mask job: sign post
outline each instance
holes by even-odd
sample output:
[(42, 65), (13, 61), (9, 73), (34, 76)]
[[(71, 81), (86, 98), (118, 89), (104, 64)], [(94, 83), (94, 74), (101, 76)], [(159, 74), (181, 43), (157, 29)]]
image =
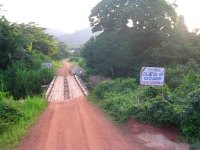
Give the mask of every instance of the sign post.
[(164, 68), (148, 67), (142, 67), (142, 69), (140, 73), (140, 84), (143, 85), (161, 86), (163, 86), (164, 82), (165, 72)]
[(42, 63), (42, 67), (47, 68), (52, 68), (52, 63), (46, 62), (44, 63)]
[(165, 70), (164, 68), (152, 67), (142, 67), (140, 74), (140, 84), (143, 85), (158, 86), (162, 86), (162, 96), (164, 100), (163, 90), (163, 86), (165, 81)]

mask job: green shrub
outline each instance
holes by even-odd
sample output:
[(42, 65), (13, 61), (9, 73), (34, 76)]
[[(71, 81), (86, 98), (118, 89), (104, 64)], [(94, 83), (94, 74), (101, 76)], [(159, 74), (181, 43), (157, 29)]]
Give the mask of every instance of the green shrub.
[(190, 150), (199, 150), (200, 146), (200, 141), (199, 141), (195, 139), (193, 139), (190, 143)]
[(32, 97), (28, 97), (22, 101), (15, 101), (4, 93), (0, 92), (0, 143), (0, 148), (5, 149), (9, 149), (17, 144), (25, 134), (28, 128), (35, 120), (44, 109), (48, 103), (39, 97), (36, 96)]
[(183, 136), (187, 138), (186, 139), (190, 141), (192, 139), (198, 139), (200, 142), (200, 118), (199, 120), (200, 116), (200, 111), (194, 111), (194, 110), (190, 112), (185, 112), (185, 113), (182, 117), (182, 119), (180, 123), (180, 126)]
[(137, 91), (138, 97), (140, 101), (144, 101), (148, 100), (152, 98), (154, 98), (158, 96), (161, 96), (162, 94), (162, 88), (160, 87), (144, 86), (143, 86), (137, 89)]
[(190, 104), (187, 109), (186, 109), (182, 115), (182, 119), (180, 123), (181, 130), (183, 134), (186, 138), (190, 140), (191, 139), (198, 139), (200, 141), (200, 108), (200, 88), (199, 88), (194, 91), (188, 94), (188, 100), (190, 103)]
[(129, 92), (127, 93), (121, 94), (123, 93), (115, 93), (114, 92), (106, 94), (105, 99), (101, 102), (100, 100), (100, 106), (112, 119), (118, 123), (122, 123), (125, 122), (132, 116), (134, 104), (134, 97), (135, 97), (134, 93)]
[(135, 108), (134, 113), (134, 117), (140, 120), (151, 123), (162, 124), (170, 124), (175, 120), (174, 118), (174, 114), (173, 105), (168, 101), (162, 97), (161, 96), (157, 96), (155, 97), (150, 99), (142, 103)]
[(188, 98), (191, 105), (192, 109), (196, 111), (200, 111), (200, 88), (198, 88), (198, 89), (188, 94)]
[(120, 79), (105, 81), (97, 85), (94, 89), (92, 93), (92, 100), (104, 110), (112, 119), (118, 123), (122, 123), (133, 117), (138, 120), (159, 125), (172, 125), (179, 128), (185, 140), (191, 144), (191, 149), (197, 149), (200, 145), (200, 86), (200, 79), (198, 73), (190, 70), (187, 75), (183, 76), (178, 86), (171, 91), (167, 85), (162, 86), (164, 87), (137, 86), (134, 79)]
[(119, 78), (114, 80), (104, 81), (96, 86), (94, 89), (92, 96), (95, 102), (114, 120), (118, 123), (120, 123), (124, 122), (128, 120), (132, 114), (133, 111), (132, 110), (134, 106), (135, 95), (134, 91), (137, 89), (136, 80), (134, 79), (129, 78), (127, 79), (123, 79)]
[(16, 73), (16, 74), (14, 82), (15, 87), (17, 87), (14, 92), (14, 96), (15, 94), (19, 99), (21, 95), (22, 97), (30, 94), (31, 95), (38, 93), (39, 93), (40, 89), (40, 84), (38, 71), (37, 73), (36, 71), (25, 68), (17, 68)]
[(154, 87), (148, 86), (150, 87), (145, 88), (144, 93), (145, 97), (152, 98), (158, 97), (157, 96), (162, 94), (161, 88)]
[(23, 115), (24, 116), (22, 116), (24, 120), (29, 119), (31, 119), (37, 116), (38, 116), (38, 115), (46, 106), (46, 101), (45, 101), (39, 97), (37, 96), (33, 96), (35, 97), (27, 97), (24, 101), (23, 106), (22, 104)]
[(18, 121), (19, 119), (22, 115), (21, 106), (20, 108), (20, 103), (15, 102), (12, 97), (7, 96), (7, 94), (2, 92), (0, 92), (1, 93), (0, 96), (0, 134), (7, 128), (15, 123), (16, 123), (17, 119)]
[(96, 98), (100, 99), (104, 98), (106, 92), (107, 93), (108, 91), (112, 91), (108, 89), (112, 89), (111, 82), (109, 81), (103, 81), (103, 82), (97, 85), (94, 89), (93, 94)]
[(40, 68), (42, 69), (38, 70), (39, 78), (40, 85), (44, 85), (49, 84), (52, 80), (54, 76), (54, 70), (52, 69), (44, 68)]
[(133, 91), (138, 88), (137, 87), (136, 80), (134, 79), (129, 78), (127, 79), (118, 78), (118, 79), (108, 81), (104, 81), (96, 86), (93, 92), (93, 93), (98, 99), (102, 99), (106, 93), (115, 92), (121, 92), (125, 93), (131, 91)]
[(69, 59), (71, 62), (78, 63), (80, 59), (80, 57), (75, 56), (71, 56), (73, 57), (69, 57), (71, 58)]
[(2, 78), (2, 84), (4, 89), (5, 87), (5, 91), (9, 91), (14, 97), (18, 99), (30, 95), (40, 94), (42, 91), (41, 85), (45, 84), (49, 84), (50, 82), (53, 78), (54, 74), (54, 70), (40, 67), (36, 69), (31, 68), (22, 60), (20, 61), (13, 62), (13, 64), (5, 71), (1, 74)]

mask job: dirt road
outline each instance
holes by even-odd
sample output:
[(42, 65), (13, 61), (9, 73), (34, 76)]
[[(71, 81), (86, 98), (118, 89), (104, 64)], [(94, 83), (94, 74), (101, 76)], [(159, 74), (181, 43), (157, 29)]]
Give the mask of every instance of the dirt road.
[[(73, 76), (71, 76), (69, 72), (71, 65), (66, 61), (64, 61), (64, 66), (58, 70), (57, 74), (58, 76), (53, 87), (49, 97), (49, 105), (45, 112), (42, 115), (35, 126), (33, 126), (28, 134), (24, 139), (20, 145), (18, 149), (23, 150), (151, 150), (162, 149), (162, 143), (160, 147), (160, 145), (155, 145), (155, 139), (153, 145), (147, 140), (155, 138), (151, 136), (149, 139), (145, 137), (150, 136), (150, 135), (133, 132), (128, 130), (128, 129), (133, 129), (132, 123), (127, 126), (127, 131), (122, 132), (118, 128), (114, 127), (108, 119), (106, 119), (105, 115), (92, 105), (83, 94)], [(187, 149), (187, 148), (184, 144), (179, 147), (171, 147), (163, 146), (167, 150), (178, 150), (178, 148)], [(69, 92), (67, 97), (63, 96), (66, 91)], [(66, 83), (64, 80), (67, 80), (67, 86)]]

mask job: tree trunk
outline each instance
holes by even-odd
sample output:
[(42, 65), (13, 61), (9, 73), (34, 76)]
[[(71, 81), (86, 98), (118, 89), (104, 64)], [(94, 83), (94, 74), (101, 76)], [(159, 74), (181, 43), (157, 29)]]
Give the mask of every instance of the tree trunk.
[(113, 67), (110, 67), (111, 74), (112, 78), (114, 75), (114, 71)]

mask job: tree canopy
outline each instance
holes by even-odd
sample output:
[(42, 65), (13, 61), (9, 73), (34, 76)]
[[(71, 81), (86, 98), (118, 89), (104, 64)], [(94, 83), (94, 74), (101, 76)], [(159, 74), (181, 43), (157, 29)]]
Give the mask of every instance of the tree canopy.
[(164, 0), (101, 0), (92, 10), (89, 19), (94, 32), (98, 31), (102, 31), (102, 33), (89, 41), (83, 46), (82, 53), (85, 58), (88, 65), (93, 72), (114, 76), (137, 76), (141, 67), (144, 66), (157, 66), (161, 67), (179, 64), (186, 64), (191, 58), (199, 62), (200, 55), (199, 34), (188, 32), (187, 26), (185, 24), (183, 15), (178, 17), (174, 9), (174, 5), (170, 4)]
[[(5, 17), (0, 15), (0, 91), (8, 92), (16, 98), (20, 98), (29, 95), (39, 94), (42, 90), (41, 85), (48, 84), (52, 80), (54, 73), (53, 68), (44, 68), (42, 65), (43, 62), (50, 62), (54, 59), (59, 59), (66, 58), (67, 54), (68, 54), (66, 50), (67, 46), (62, 43), (58, 43), (54, 38), (54, 37), (45, 33), (45, 29), (38, 26), (35, 23), (31, 22), (27, 24), (20, 24), (9, 22)], [(1, 10), (1, 4), (0, 7)]]
[(176, 20), (176, 14), (173, 5), (169, 4), (164, 0), (103, 0), (97, 4), (92, 10), (90, 15), (89, 18), (91, 25), (93, 28), (93, 32), (102, 31), (116, 31), (129, 29), (133, 30), (156, 31), (166, 31), (172, 28), (174, 28)]
[(43, 28), (37, 26), (33, 23), (25, 24), (18, 24), (9, 22), (4, 16), (1, 16), (0, 19), (0, 69), (3, 68), (5, 69), (10, 63), (12, 61), (17, 59), (26, 58), (30, 57), (31, 51), (35, 50), (51, 57), (57, 54), (58, 52), (56, 47), (56, 43), (53, 37), (45, 33)]

